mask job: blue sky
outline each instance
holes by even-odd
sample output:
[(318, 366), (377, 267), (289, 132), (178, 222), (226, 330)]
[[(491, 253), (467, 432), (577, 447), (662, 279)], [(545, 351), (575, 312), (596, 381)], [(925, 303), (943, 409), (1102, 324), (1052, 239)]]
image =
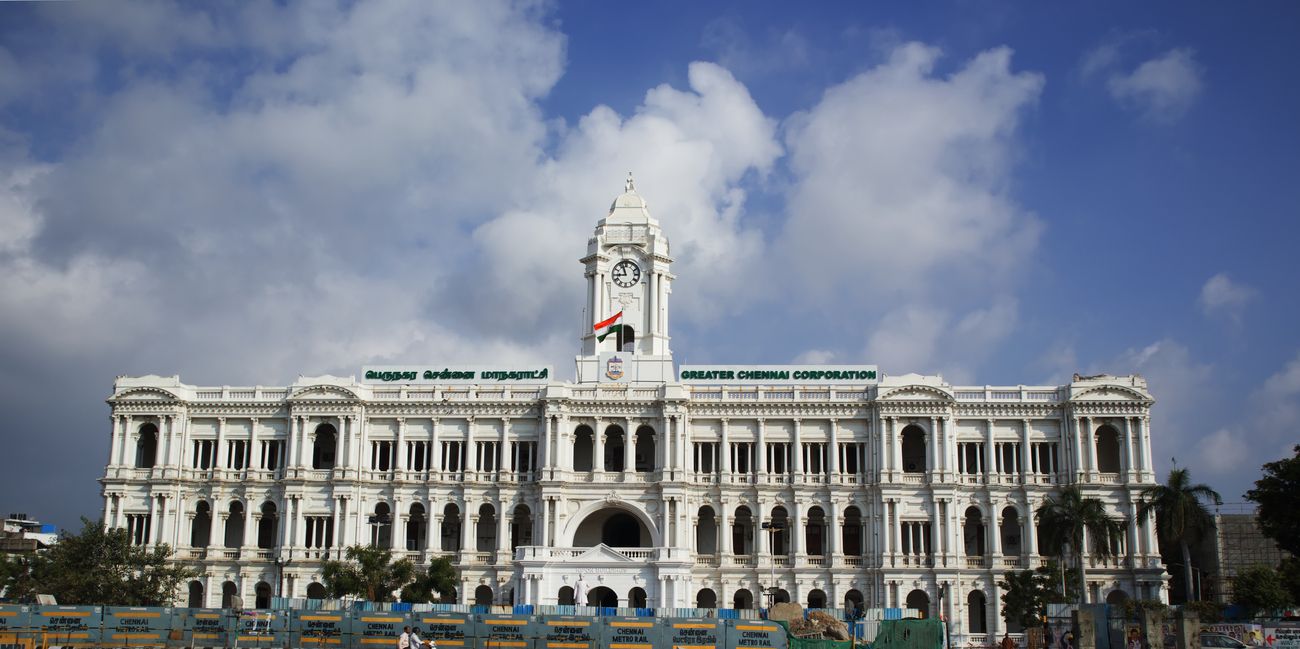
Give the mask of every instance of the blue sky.
[(547, 362), (569, 374), (578, 345), (584, 242), (629, 169), (674, 243), (673, 348), (680, 363), (876, 362), (886, 373), (937, 372), (956, 383), (1025, 384), (1065, 381), (1075, 372), (1142, 373), (1158, 398), (1153, 433), (1160, 470), (1177, 461), (1237, 502), (1264, 462), (1282, 457), (1300, 436), (1300, 342), (1294, 249), (1300, 204), (1300, 89), (1296, 72), (1300, 10), (1295, 4), (822, 3), (792, 11), (790, 3), (375, 3), (206, 6), (113, 2), (0, 6), (0, 401), (5, 409), (0, 507), (66, 525), (95, 514), (109, 431), (104, 400), (116, 374), (172, 373), (197, 384), (284, 384), (300, 374), (353, 374), (367, 362)]

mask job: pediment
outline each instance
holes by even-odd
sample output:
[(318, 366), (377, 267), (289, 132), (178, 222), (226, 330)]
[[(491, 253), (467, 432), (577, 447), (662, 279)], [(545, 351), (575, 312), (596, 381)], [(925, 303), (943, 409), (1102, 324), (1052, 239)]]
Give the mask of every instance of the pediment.
[(1146, 402), (1152, 400), (1148, 396), (1127, 387), (1116, 385), (1104, 385), (1092, 388), (1073, 396), (1070, 401), (1078, 402), (1099, 401), (1131, 401)]
[(908, 385), (895, 388), (878, 396), (878, 401), (901, 400), (914, 401), (918, 400), (941, 401), (953, 401), (953, 396), (946, 391), (935, 387), (920, 385)]
[(156, 401), (160, 400), (173, 401), (180, 400), (176, 395), (168, 391), (156, 388), (131, 388), (113, 396), (112, 399), (116, 401)]
[(288, 398), (291, 400), (302, 400), (307, 399), (316, 400), (321, 399), (344, 400), (354, 400), (360, 397), (350, 390), (338, 386), (326, 385), (316, 385), (304, 387), (296, 391), (293, 395)]
[(568, 562), (596, 564), (615, 563), (636, 563), (635, 561), (622, 554), (602, 543), (596, 546), (590, 548), (585, 552), (573, 558), (566, 561)]

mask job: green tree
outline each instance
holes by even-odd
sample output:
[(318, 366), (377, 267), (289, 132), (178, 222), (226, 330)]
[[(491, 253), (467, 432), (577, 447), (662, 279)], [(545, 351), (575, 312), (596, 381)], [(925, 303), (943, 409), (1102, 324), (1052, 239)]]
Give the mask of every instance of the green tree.
[(1285, 557), (1277, 570), (1281, 578), (1283, 583), (1290, 593), (1291, 600), (1295, 603), (1300, 604), (1300, 557)]
[(355, 545), (346, 549), (344, 561), (325, 561), (322, 567), (324, 585), (333, 597), (357, 596), (373, 602), (391, 601), (394, 593), (411, 582), (415, 574), (414, 564), (408, 559), (393, 561), (390, 549), (371, 546)]
[[(1071, 485), (1062, 489), (1060, 493), (1047, 498), (1036, 511), (1039, 521), (1044, 531), (1043, 538), (1045, 547), (1049, 552), (1065, 555), (1073, 548), (1083, 548), (1085, 530), (1093, 541), (1093, 551), (1103, 557), (1111, 556), (1115, 541), (1122, 536), (1126, 525), (1125, 521), (1112, 518), (1107, 514), (1104, 504), (1099, 499), (1084, 497), (1079, 487)], [(1079, 583), (1086, 584), (1086, 570), (1083, 559), (1084, 552), (1077, 552)], [(1086, 603), (1086, 589), (1081, 589), (1079, 603)]]
[(1140, 493), (1137, 514), (1141, 520), (1154, 513), (1158, 538), (1163, 543), (1178, 547), (1181, 552), (1185, 601), (1192, 601), (1192, 566), (1190, 546), (1202, 535), (1214, 529), (1216, 523), (1205, 503), (1223, 504), (1218, 493), (1205, 484), (1195, 484), (1191, 482), (1189, 470), (1185, 468), (1174, 468), (1169, 473), (1166, 483), (1147, 487)]
[(101, 523), (82, 518), (83, 528), (79, 534), (64, 533), (57, 544), (44, 553), (6, 560), (3, 570), (8, 597), (20, 601), (33, 601), (36, 594), (53, 594), (61, 605), (162, 606), (171, 604), (183, 581), (199, 576), (201, 572), (172, 562), (170, 547), (163, 545), (149, 549), (131, 544), (127, 531), (123, 529), (105, 529)]
[(1260, 565), (1249, 568), (1238, 574), (1233, 580), (1233, 602), (1243, 607), (1251, 617), (1263, 612), (1268, 612), (1290, 606), (1292, 602), (1290, 594), (1283, 584), (1280, 576), (1277, 571), (1269, 567)]
[(402, 589), (401, 596), (402, 600), (408, 602), (429, 602), (439, 597), (451, 594), (454, 590), (458, 582), (457, 573), (450, 557), (442, 556), (433, 560), (425, 573), (416, 576), (415, 580)]
[(997, 583), (998, 587), (1003, 590), (1002, 601), (1002, 617), (1006, 620), (1016, 620), (1023, 629), (1035, 626), (1046, 612), (1046, 605), (1055, 592), (1051, 587), (1051, 577), (1048, 573), (1032, 570), (1008, 571), (1002, 580)]
[[(1045, 603), (1065, 603), (1078, 600), (1082, 592), (1081, 585), (1078, 579), (1078, 573), (1071, 571), (1064, 571), (1060, 562), (1055, 559), (1048, 559), (1046, 564), (1039, 567), (1034, 571), (1043, 578), (1047, 588), (1045, 596)], [(1063, 578), (1065, 591), (1062, 592)]]
[(1255, 488), (1248, 491), (1244, 496), (1258, 505), (1257, 516), (1262, 532), (1276, 542), (1278, 547), (1300, 557), (1300, 507), (1300, 445), (1296, 445), (1294, 457), (1267, 463), (1262, 466), (1264, 476), (1255, 482)]

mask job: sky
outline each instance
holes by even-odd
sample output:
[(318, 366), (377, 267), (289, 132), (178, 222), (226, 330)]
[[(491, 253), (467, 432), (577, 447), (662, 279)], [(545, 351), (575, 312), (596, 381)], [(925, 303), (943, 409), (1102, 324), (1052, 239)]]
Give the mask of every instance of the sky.
[(80, 2), (0, 5), (0, 494), (0, 513), (21, 512), (68, 528), (103, 511), (97, 482), (108, 459), (109, 398), (116, 375), (173, 374), (197, 385), (286, 385), (301, 375), (356, 375), (364, 364), (543, 363), (570, 377), (583, 328), (585, 241), (630, 172), (673, 244), (672, 349), (679, 364), (866, 363), (888, 374), (937, 373), (954, 384), (1060, 384), (1076, 373), (1143, 374), (1156, 397), (1151, 433), (1158, 472), (1181, 465), (1237, 503), (1267, 462), (1288, 456), (1300, 437), (1300, 260), (1294, 252), (1300, 233), (1300, 6), (1295, 3), (916, 3), (662, 2), (413, 2), (275, 3)]

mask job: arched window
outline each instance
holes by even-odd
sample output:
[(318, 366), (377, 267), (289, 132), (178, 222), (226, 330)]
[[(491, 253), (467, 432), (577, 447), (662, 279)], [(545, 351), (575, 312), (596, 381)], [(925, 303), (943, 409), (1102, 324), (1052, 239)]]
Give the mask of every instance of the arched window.
[(321, 583), (315, 582), (311, 582), (308, 586), (306, 592), (307, 599), (318, 600), (322, 600), (326, 598), (327, 592), (325, 588)]
[(647, 608), (647, 595), (644, 589), (637, 587), (633, 587), (628, 594), (628, 601), (629, 607), (636, 608)]
[(204, 585), (199, 581), (195, 580), (188, 583), (188, 589), (187, 606), (190, 608), (202, 608), (205, 606), (204, 595)]
[(258, 548), (265, 549), (273, 549), (276, 545), (276, 533), (278, 529), (278, 515), (276, 505), (268, 500), (261, 507), (261, 518), (258, 524)]
[(929, 596), (924, 590), (916, 589), (908, 593), (905, 602), (906, 608), (919, 610), (922, 618), (929, 617), (930, 600)]
[(573, 588), (569, 586), (562, 586), (557, 593), (557, 604), (563, 606), (570, 605), (575, 605)]
[(733, 609), (742, 610), (752, 609), (754, 604), (754, 597), (751, 591), (747, 589), (738, 589), (733, 596)]
[(909, 425), (903, 429), (901, 439), (901, 449), (902, 469), (904, 473), (924, 473), (927, 469), (925, 431), (917, 425)]
[(789, 592), (784, 589), (777, 589), (772, 596), (772, 604), (781, 603), (787, 603), (791, 601)]
[(445, 552), (456, 552), (460, 550), (461, 528), (462, 522), (458, 506), (450, 503), (445, 506), (440, 527), (440, 536), (441, 540), (440, 549)]
[(845, 595), (845, 608), (852, 612), (865, 611), (865, 601), (862, 593), (856, 589), (850, 589)]
[(600, 586), (589, 591), (587, 595), (587, 601), (584, 605), (596, 607), (611, 608), (617, 608), (619, 603), (617, 595), (611, 588)]
[(243, 504), (237, 501), (232, 501), (229, 505), (228, 514), (225, 527), (224, 542), (224, 547), (229, 548), (242, 548), (245, 526), (245, 514)]
[(618, 336), (618, 347), (619, 351), (630, 353), (635, 353), (636, 349), (635, 341), (636, 337), (634, 328), (630, 325), (624, 324), (620, 329)]
[(983, 557), (985, 553), (985, 527), (980, 510), (973, 506), (967, 509), (965, 513), (965, 520), (963, 526), (963, 534), (965, 555), (969, 557), (976, 556)]
[(271, 587), (268, 583), (261, 581), (256, 584), (255, 589), (255, 609), (267, 609), (271, 608), (272, 591)]
[(615, 424), (605, 428), (605, 440), (603, 452), (605, 470), (611, 472), (624, 472), (624, 455), (625, 433), (623, 429)]
[(573, 462), (575, 471), (591, 472), (594, 468), (595, 446), (594, 434), (591, 428), (584, 425), (577, 428), (574, 435)]
[(477, 543), (476, 548), (478, 552), (491, 552), (497, 548), (497, 519), (494, 507), (486, 503), (480, 506), (476, 533)]
[(845, 509), (843, 531), (842, 550), (846, 556), (859, 556), (863, 555), (862, 532), (863, 523), (860, 510), (855, 506), (850, 506)]
[(374, 547), (387, 548), (392, 547), (392, 511), (387, 503), (377, 503), (369, 520), (371, 531), (370, 545)]
[(481, 606), (490, 606), (493, 602), (493, 592), (492, 588), (486, 585), (480, 585), (475, 590), (474, 596), (476, 605)]
[(696, 527), (696, 553), (700, 555), (716, 555), (718, 551), (716, 520), (712, 508), (708, 506), (703, 506), (698, 511), (698, 519)]
[(742, 505), (737, 508), (734, 513), (732, 527), (732, 545), (734, 554), (742, 556), (755, 555), (754, 540), (754, 523), (751, 511), (747, 506)]
[(336, 448), (337, 434), (334, 427), (330, 424), (321, 424), (315, 430), (315, 440), (313, 446), (312, 465), (313, 469), (333, 469), (336, 461)]
[(157, 445), (157, 427), (150, 422), (140, 427), (137, 438), (135, 464), (136, 468), (152, 468), (156, 465)]
[(194, 517), (193, 518), (190, 542), (190, 546), (196, 548), (205, 548), (209, 546), (211, 535), (212, 516), (210, 505), (205, 501), (201, 501), (196, 504)]
[(635, 471), (641, 473), (649, 473), (655, 470), (657, 461), (655, 433), (650, 426), (641, 426), (636, 430), (635, 443)]
[(825, 592), (819, 589), (814, 589), (808, 593), (808, 608), (813, 609), (821, 609), (826, 608), (826, 601), (827, 601)]
[(715, 592), (711, 589), (706, 588), (698, 591), (696, 599), (696, 608), (713, 609), (717, 608), (717, 597)]
[(410, 507), (406, 530), (405, 546), (408, 551), (419, 551), (425, 549), (427, 522), (424, 506), (419, 503), (413, 503)]
[(987, 634), (986, 599), (984, 593), (978, 590), (970, 591), (967, 599), (968, 633), (977, 634)]
[(824, 511), (817, 505), (809, 509), (807, 521), (804, 531), (805, 537), (805, 553), (811, 556), (822, 556), (826, 554), (825, 539), (826, 522)]
[(1097, 462), (1097, 470), (1102, 473), (1119, 473), (1121, 469), (1119, 434), (1111, 425), (1105, 425), (1097, 430), (1095, 438), (1095, 447)]
[(775, 506), (772, 511), (769, 530), (764, 531), (769, 534), (770, 551), (774, 555), (786, 555), (790, 553), (789, 534), (789, 521), (786, 509), (781, 506)]
[(1000, 526), (1000, 536), (1001, 548), (1003, 555), (1019, 555), (1022, 549), (1021, 538), (1021, 522), (1018, 511), (1013, 507), (1006, 507), (1003, 511)]
[(526, 505), (520, 504), (513, 509), (513, 528), (511, 531), (511, 547), (512, 551), (521, 546), (529, 546), (533, 545), (533, 519), (530, 508)]
[(238, 588), (236, 584), (230, 581), (225, 581), (222, 586), (222, 595), (221, 608), (228, 609), (233, 607), (235, 598), (238, 597)]

